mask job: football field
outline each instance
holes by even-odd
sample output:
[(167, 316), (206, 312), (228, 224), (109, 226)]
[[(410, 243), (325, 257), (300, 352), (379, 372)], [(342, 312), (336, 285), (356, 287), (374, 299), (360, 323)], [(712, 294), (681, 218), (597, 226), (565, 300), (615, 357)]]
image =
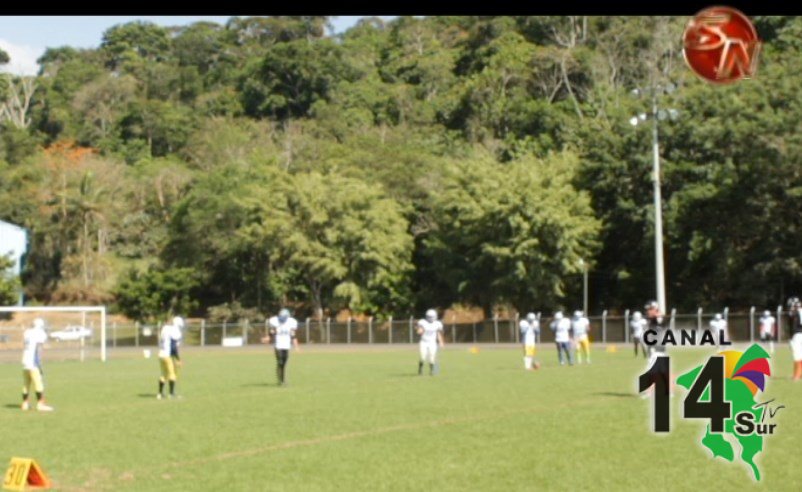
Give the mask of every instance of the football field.
[[(658, 436), (650, 431), (650, 402), (635, 395), (635, 379), (645, 368), (644, 358), (635, 358), (629, 345), (611, 353), (596, 345), (592, 365), (559, 366), (551, 345), (539, 349), (540, 370), (525, 373), (519, 346), (482, 346), (477, 354), (465, 346), (450, 345), (441, 354), (441, 374), (417, 376), (417, 346), (316, 348), (308, 346), (290, 356), (287, 387), (275, 386), (274, 356), (268, 347), (224, 350), (184, 349), (177, 400), (155, 400), (159, 360), (142, 358), (141, 353), (114, 354), (108, 362), (51, 361), (44, 352), (46, 396), (56, 410), (51, 414), (19, 411), (21, 376), (19, 363), (0, 363), (0, 456), (4, 470), (11, 456), (34, 457), (60, 490), (399, 490), (569, 490), (802, 490), (800, 463), (802, 385), (790, 382), (791, 354), (783, 343), (774, 356), (766, 396), (788, 407), (779, 413), (777, 434), (766, 439), (766, 449), (756, 457), (764, 479), (756, 485), (745, 463), (714, 458), (699, 443), (705, 421), (681, 421), (682, 387), (672, 401), (672, 433)], [(672, 370), (677, 375), (699, 364), (712, 350), (673, 350)]]

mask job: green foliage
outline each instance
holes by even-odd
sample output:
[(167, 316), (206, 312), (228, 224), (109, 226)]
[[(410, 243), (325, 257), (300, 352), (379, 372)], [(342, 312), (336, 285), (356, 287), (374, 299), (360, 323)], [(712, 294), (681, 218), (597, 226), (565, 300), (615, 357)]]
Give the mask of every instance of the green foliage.
[(486, 156), (452, 163), (434, 197), (433, 213), (437, 220), (437, 226), (425, 242), (432, 257), (433, 275), (450, 288), (453, 300), (464, 299), (484, 307), (488, 313), (496, 302), (508, 302), (521, 311), (530, 306), (546, 308), (563, 296), (566, 277), (582, 272), (578, 260), (594, 257), (599, 224), (593, 216), (588, 195), (573, 188), (572, 183), (578, 164), (576, 157), (569, 154), (558, 154), (542, 159), (527, 157), (501, 165)]
[(193, 269), (187, 268), (168, 268), (164, 269), (152, 267), (143, 272), (134, 269), (130, 270), (120, 281), (116, 288), (117, 304), (121, 312), (133, 319), (144, 321), (151, 321), (168, 317), (177, 314), (187, 315), (197, 307), (191, 296), (191, 290), (198, 285), (196, 275)]
[(802, 286), (802, 257), (795, 247), (802, 239), (796, 216), (802, 203), (802, 158), (799, 42), (802, 22), (794, 17), (756, 17), (764, 43), (758, 79), (724, 87), (699, 82), (682, 62), (680, 36), (685, 17), (488, 17), (478, 16), (400, 17), (390, 22), (368, 17), (340, 36), (326, 36), (328, 18), (319, 16), (234, 17), (224, 25), (205, 22), (174, 28), (137, 21), (108, 28), (98, 48), (49, 47), (42, 56), (27, 129), (4, 123), (0, 131), (0, 216), (30, 228), (32, 248), (23, 282), (36, 302), (108, 300), (122, 273), (161, 261), (165, 268), (192, 268), (199, 282), (191, 294), (201, 307), (239, 304), (249, 310), (291, 304), (308, 313), (319, 309), (396, 312), (425, 304), (476, 303), (489, 310), (497, 303), (540, 306), (576, 299), (581, 293), (575, 262), (581, 256), (591, 265), (590, 303), (593, 309), (640, 304), (654, 287), (651, 129), (626, 123), (633, 114), (649, 111), (649, 101), (632, 97), (631, 89), (673, 80), (680, 89), (659, 103), (680, 110), (680, 121), (660, 123), (669, 302), (684, 309), (711, 302), (735, 307), (774, 302)]
[(19, 278), (10, 271), (14, 264), (9, 256), (0, 256), (0, 306), (16, 304), (19, 298), (20, 286)]

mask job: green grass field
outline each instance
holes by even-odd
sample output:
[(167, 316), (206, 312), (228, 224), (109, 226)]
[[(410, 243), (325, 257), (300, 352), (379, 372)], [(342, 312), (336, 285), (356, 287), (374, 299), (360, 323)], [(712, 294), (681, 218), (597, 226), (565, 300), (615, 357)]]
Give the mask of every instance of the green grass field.
[[(790, 382), (790, 352), (783, 346), (775, 356), (767, 394), (788, 407), (778, 415), (779, 428), (757, 460), (765, 479), (755, 485), (745, 464), (715, 459), (698, 443), (704, 422), (679, 420), (682, 388), (672, 402), (672, 434), (659, 436), (650, 433), (650, 402), (634, 396), (635, 379), (644, 368), (645, 360), (635, 359), (627, 346), (612, 354), (596, 348), (592, 366), (559, 367), (550, 345), (540, 350), (541, 371), (525, 373), (518, 347), (482, 347), (478, 354), (469, 353), (468, 347), (451, 346), (441, 353), (442, 369), (440, 376), (416, 376), (417, 345), (385, 349), (305, 349), (290, 356), (288, 387), (275, 387), (274, 358), (270, 350), (185, 350), (179, 390), (184, 399), (168, 401), (155, 400), (158, 360), (132, 357), (83, 362), (45, 362), (47, 397), (56, 410), (53, 414), (19, 411), (20, 365), (0, 364), (0, 457), (4, 468), (11, 456), (35, 457), (60, 490), (580, 490), (801, 490), (800, 461), (802, 385)], [(673, 372), (680, 373), (700, 363), (707, 351), (673, 351)]]

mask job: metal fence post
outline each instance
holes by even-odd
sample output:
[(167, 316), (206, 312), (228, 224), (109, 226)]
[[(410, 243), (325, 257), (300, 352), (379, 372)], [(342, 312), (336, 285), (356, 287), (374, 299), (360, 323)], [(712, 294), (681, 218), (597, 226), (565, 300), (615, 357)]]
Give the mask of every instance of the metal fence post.
[(373, 318), (371, 315), (368, 319), (369, 342), (369, 344), (373, 344)]
[(453, 312), (452, 314), (451, 325), (451, 329), (452, 339), (451, 343), (455, 343), (456, 341), (456, 337), (455, 320), (456, 316)]
[(350, 344), (351, 344), (351, 327), (352, 319), (350, 315), (347, 320), (347, 343)]
[(414, 343), (413, 329), (414, 321), (414, 317), (410, 315), (409, 324), (409, 343)]
[(703, 329), (702, 320), (702, 315), (703, 311), (702, 307), (698, 307), (697, 312), (697, 331), (701, 331)]
[(607, 339), (607, 317), (608, 311), (604, 310), (602, 314), (602, 338), (604, 343), (606, 343)]
[(672, 308), (671, 312), (670, 323), (669, 325), (671, 330), (674, 331), (675, 329), (676, 309), (677, 308)]
[(725, 321), (728, 321), (729, 308), (727, 307), (726, 306), (723, 310), (722, 314)]
[(389, 325), (388, 340), (388, 344), (392, 344), (393, 342), (393, 320), (392, 316), (389, 316), (389, 321), (388, 319)]
[(134, 326), (135, 328), (135, 346), (138, 347), (139, 345), (139, 339), (140, 325), (138, 321), (136, 321)]
[(777, 307), (776, 313), (777, 329), (777, 343), (781, 342), (782, 332), (782, 317), (783, 313), (781, 304), (780, 306), (779, 304)]
[(498, 325), (498, 315), (494, 314), (493, 320), (494, 326), (494, 339), (496, 344), (500, 343), (499, 342)]
[(228, 321), (224, 320), (222, 326), (222, 334), (221, 343), (222, 345), (222, 340), (226, 338), (227, 334), (227, 322)]
[(247, 345), (248, 338), (249, 324), (250, 323), (248, 319), (245, 319), (244, 322), (242, 330), (243, 345)]
[(629, 309), (626, 309), (624, 313), (624, 327), (625, 343), (629, 344), (629, 337), (630, 333), (629, 326), (629, 320), (630, 318), (629, 313), (630, 313)]
[(202, 319), (201, 322), (200, 344), (202, 347), (205, 346), (205, 319)]
[(478, 342), (477, 341), (476, 322), (473, 322), (472, 326), (473, 342), (474, 343)]
[(307, 317), (305, 321), (305, 339), (306, 337), (305, 343), (309, 344), (309, 332), (310, 318)]
[(112, 346), (115, 347), (117, 346), (117, 323), (113, 321), (112, 326)]
[(327, 316), (326, 325), (326, 334), (327, 344), (331, 344), (331, 318)]
[(756, 309), (753, 305), (750, 309), (749, 316), (749, 322), (750, 338), (750, 342), (754, 342), (754, 323), (755, 309)]

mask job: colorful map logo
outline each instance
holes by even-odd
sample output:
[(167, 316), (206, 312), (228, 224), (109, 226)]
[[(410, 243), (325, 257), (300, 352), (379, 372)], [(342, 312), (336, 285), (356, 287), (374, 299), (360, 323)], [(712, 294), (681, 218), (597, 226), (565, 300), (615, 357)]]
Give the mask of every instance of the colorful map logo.
[[(754, 344), (744, 352), (729, 350), (721, 352), (711, 357), (709, 361), (678, 377), (676, 383), (690, 391), (685, 403), (685, 418), (689, 418), (689, 407), (697, 413), (690, 418), (702, 418), (697, 407), (702, 407), (702, 411), (711, 417), (700, 443), (712, 453), (714, 458), (719, 457), (731, 462), (735, 460), (736, 451), (735, 444), (739, 447), (739, 459), (750, 467), (755, 480), (760, 481), (761, 473), (756, 460), (757, 455), (763, 450), (765, 437), (774, 433), (776, 426), (772, 419), (781, 406), (770, 407), (773, 401), (758, 403), (756, 397), (765, 390), (767, 378), (771, 375), (770, 356), (761, 346)], [(717, 395), (715, 384), (722, 379), (712, 369), (722, 365), (709, 363), (715, 358), (723, 358), (723, 395), (720, 389)], [(715, 432), (714, 419), (723, 420), (723, 431)], [(696, 389), (701, 398), (690, 398)]]

